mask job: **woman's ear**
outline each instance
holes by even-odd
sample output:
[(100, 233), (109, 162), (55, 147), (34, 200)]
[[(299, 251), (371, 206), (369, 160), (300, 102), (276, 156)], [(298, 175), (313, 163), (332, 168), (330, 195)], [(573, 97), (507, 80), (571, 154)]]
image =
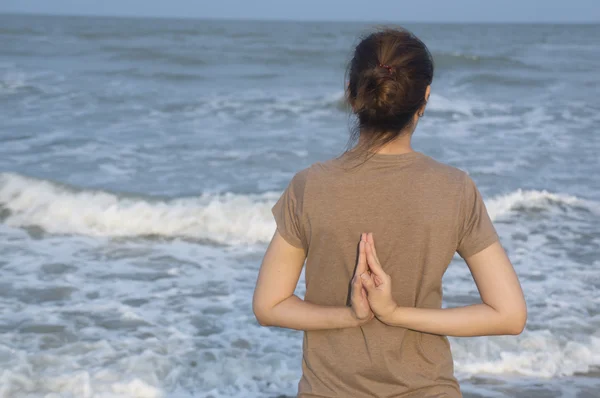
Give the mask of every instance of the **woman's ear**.
[(350, 95), (349, 82), (348, 84), (345, 91), (345, 98), (346, 102), (350, 107), (351, 110), (355, 113), (356, 113), (355, 104), (353, 100)]
[(431, 89), (430, 91), (431, 86), (429, 84), (426, 89), (425, 96), (425, 101), (424, 103), (417, 113), (418, 118), (419, 117), (423, 117), (427, 104), (429, 100), (430, 94)]

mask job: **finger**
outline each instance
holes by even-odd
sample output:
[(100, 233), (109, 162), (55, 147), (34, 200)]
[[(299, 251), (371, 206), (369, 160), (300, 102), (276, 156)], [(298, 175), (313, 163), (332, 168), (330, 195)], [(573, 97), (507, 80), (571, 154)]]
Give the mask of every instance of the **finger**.
[(359, 244), (359, 254), (357, 262), (357, 265), (355, 273), (356, 275), (360, 275), (368, 271), (368, 267), (367, 262), (365, 247), (367, 245), (366, 241), (365, 241), (361, 239), (360, 243)]
[(368, 233), (366, 236), (367, 244), (370, 245), (374, 256), (378, 263), (380, 264), (378, 256), (376, 251), (375, 244), (374, 240), (373, 233)]
[(359, 275), (356, 275), (352, 280), (352, 295), (354, 295), (358, 292), (363, 288), (362, 283), (362, 281)]
[(366, 289), (367, 293), (375, 289), (375, 287), (372, 279), (368, 274), (364, 273), (361, 275), (361, 279), (363, 287)]
[(363, 289), (361, 277), (356, 276), (352, 279), (350, 296), (351, 302), (355, 302), (356, 300), (360, 298), (361, 292), (362, 288)]
[(375, 247), (374, 237), (372, 232), (367, 234), (366, 233), (366, 238), (367, 242), (371, 244), (372, 246), (374, 255), (378, 258), (377, 255)]
[(366, 235), (366, 239), (369, 244), (371, 244), (373, 251), (374, 255), (377, 259), (379, 262), (378, 257), (376, 250), (373, 233), (371, 232)]
[(387, 275), (374, 255), (372, 247), (370, 244), (367, 244), (365, 250), (367, 261), (368, 266), (371, 271), (378, 277), (382, 279)]

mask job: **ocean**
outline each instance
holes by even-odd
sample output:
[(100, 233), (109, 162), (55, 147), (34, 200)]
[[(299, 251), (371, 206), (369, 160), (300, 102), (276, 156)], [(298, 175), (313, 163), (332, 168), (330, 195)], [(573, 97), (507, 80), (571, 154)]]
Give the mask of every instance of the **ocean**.
[[(301, 371), (301, 332), (258, 327), (250, 306), (258, 268), (275, 226), (269, 210), (297, 170), (343, 153), (351, 121), (343, 96), (345, 67), (359, 36), (373, 26), (362, 23), (287, 22), (103, 18), (0, 15), (0, 397), (276, 398), (294, 396)], [(468, 171), (481, 190), (496, 227), (522, 281), (529, 309), (529, 322), (522, 336), (451, 338), (456, 374), (467, 398), (589, 398), (600, 397), (600, 57), (600, 25), (519, 25), (405, 24), (429, 45), (437, 66), (429, 106), (414, 138), (414, 148), (444, 162)], [(444, 277), (444, 305), (455, 306), (479, 302), (477, 289), (464, 262), (456, 256)], [(303, 278), (296, 293), (304, 293)]]

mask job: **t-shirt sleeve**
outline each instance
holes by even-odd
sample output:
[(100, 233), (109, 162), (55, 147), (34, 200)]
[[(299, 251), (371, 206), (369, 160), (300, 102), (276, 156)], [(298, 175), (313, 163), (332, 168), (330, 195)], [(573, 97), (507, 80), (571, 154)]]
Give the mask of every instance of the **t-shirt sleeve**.
[(497, 233), (489, 215), (482, 197), (474, 182), (466, 173), (463, 187), (462, 200), (460, 212), (461, 216), (459, 220), (459, 235), (457, 251), (462, 258), (467, 258), (481, 251), (489, 246), (499, 240)]
[(307, 250), (307, 242), (303, 220), (305, 216), (304, 213), (304, 193), (306, 184), (307, 170), (305, 169), (294, 176), (281, 196), (272, 208), (272, 212), (277, 226), (277, 230), (284, 239), (293, 246)]

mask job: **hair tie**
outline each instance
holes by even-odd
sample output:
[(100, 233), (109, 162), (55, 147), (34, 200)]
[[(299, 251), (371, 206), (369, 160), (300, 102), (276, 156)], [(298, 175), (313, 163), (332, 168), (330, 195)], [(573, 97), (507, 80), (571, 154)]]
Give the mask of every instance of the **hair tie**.
[(388, 70), (389, 73), (392, 74), (392, 69), (394, 69), (390, 66), (385, 64), (380, 63), (379, 66), (380, 67)]

